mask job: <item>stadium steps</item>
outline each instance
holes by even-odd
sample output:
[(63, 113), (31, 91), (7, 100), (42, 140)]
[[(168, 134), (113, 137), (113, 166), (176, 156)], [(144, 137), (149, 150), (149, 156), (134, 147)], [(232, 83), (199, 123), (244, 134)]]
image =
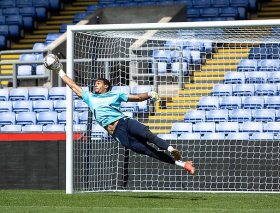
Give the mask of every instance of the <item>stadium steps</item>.
[(268, 2), (261, 7), (257, 13), (257, 17), (253, 17), (252, 20), (263, 20), (276, 19), (280, 19), (280, 1), (277, 1), (273, 0), (269, 2)]
[[(13, 71), (13, 69), (12, 65), (3, 65), (1, 66), (0, 67), (0, 75), (3, 76), (8, 75), (12, 75)], [(18, 61), (20, 56), (21, 55), (15, 54), (11, 55), (1, 55), (1, 60), (2, 62), (7, 61)], [(3, 80), (2, 80), (0, 84), (1, 84), (1, 87), (8, 87), (9, 85), (9, 81)]]

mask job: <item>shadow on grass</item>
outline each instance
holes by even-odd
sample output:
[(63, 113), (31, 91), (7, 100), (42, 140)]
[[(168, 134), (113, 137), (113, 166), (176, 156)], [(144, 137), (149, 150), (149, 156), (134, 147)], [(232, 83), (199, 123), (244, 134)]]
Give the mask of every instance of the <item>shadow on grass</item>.
[(160, 196), (154, 195), (144, 196), (138, 195), (140, 196), (134, 195), (129, 195), (131, 196), (123, 195), (111, 195), (109, 196), (116, 197), (128, 198), (143, 199), (155, 199), (168, 200), (172, 199), (170, 200), (189, 200), (196, 201), (207, 200), (206, 198), (202, 197), (192, 197), (188, 198), (184, 197), (174, 197), (170, 195), (166, 196)]

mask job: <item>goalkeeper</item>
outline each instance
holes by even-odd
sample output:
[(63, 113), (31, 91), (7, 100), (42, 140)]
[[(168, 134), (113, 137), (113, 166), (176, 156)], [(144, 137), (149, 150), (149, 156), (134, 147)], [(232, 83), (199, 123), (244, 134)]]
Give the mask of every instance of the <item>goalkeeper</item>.
[[(137, 153), (144, 154), (170, 164), (175, 164), (184, 168), (193, 175), (194, 173), (194, 168), (191, 161), (183, 162), (180, 155), (179, 151), (168, 144), (168, 143), (151, 132), (148, 127), (133, 119), (126, 117), (119, 109), (120, 105), (122, 101), (139, 102), (149, 99), (153, 99), (155, 101), (159, 101), (159, 97), (157, 93), (152, 91), (152, 92), (135, 95), (131, 95), (121, 91), (110, 91), (111, 85), (108, 79), (100, 78), (95, 81), (94, 93), (89, 92), (84, 90), (76, 84), (73, 80), (68, 77), (62, 69), (62, 65), (58, 62), (50, 66), (45, 66), (51, 70), (55, 70), (62, 79), (90, 108), (94, 115), (96, 120), (102, 127), (106, 129), (111, 136), (116, 139), (119, 143)], [(148, 142), (152, 143), (163, 150), (167, 150), (172, 156), (162, 151), (159, 151), (146, 143)]]

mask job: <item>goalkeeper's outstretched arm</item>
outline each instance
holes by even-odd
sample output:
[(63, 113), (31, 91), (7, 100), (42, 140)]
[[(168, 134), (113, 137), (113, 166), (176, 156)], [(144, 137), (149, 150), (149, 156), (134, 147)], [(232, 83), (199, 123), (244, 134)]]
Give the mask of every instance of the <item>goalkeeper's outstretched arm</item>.
[(72, 79), (67, 76), (64, 72), (65, 71), (61, 70), (59, 71), (59, 75), (60, 77), (60, 72), (63, 72), (65, 75), (64, 75), (61, 77), (62, 79), (65, 83), (66, 84), (72, 89), (74, 93), (76, 93), (79, 98), (82, 98), (82, 88), (77, 85)]
[(157, 93), (153, 91), (151, 91), (151, 92), (139, 94), (140, 95), (129, 95), (128, 100), (130, 102), (139, 102), (149, 99), (153, 99), (151, 100), (159, 102), (160, 100), (160, 99)]

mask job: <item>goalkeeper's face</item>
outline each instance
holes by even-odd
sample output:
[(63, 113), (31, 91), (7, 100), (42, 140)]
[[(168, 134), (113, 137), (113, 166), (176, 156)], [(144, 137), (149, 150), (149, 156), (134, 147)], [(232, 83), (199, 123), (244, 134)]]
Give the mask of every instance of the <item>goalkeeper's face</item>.
[(97, 80), (95, 83), (95, 94), (103, 94), (107, 92), (108, 90), (108, 85), (104, 84), (104, 81), (102, 80)]

